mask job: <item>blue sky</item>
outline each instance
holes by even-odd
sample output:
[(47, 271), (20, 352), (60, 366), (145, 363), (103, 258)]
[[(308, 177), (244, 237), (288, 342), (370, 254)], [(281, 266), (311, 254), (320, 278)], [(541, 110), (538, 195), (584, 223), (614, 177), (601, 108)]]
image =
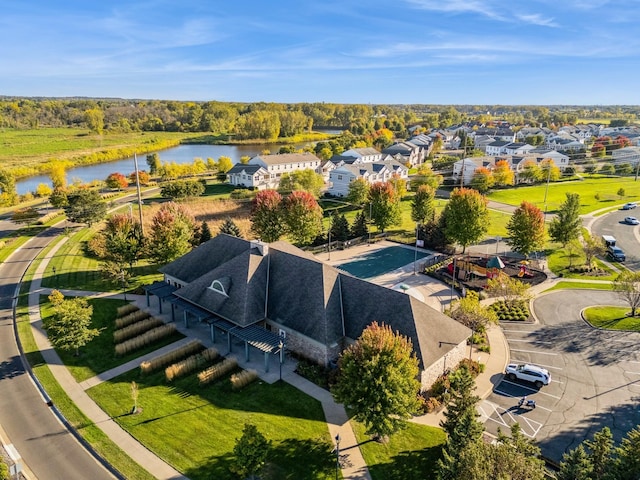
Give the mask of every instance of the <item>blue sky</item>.
[(489, 104), (640, 104), (638, 73), (640, 69), (640, 1), (634, 0), (320, 0), (316, 1), (264, 0), (192, 0), (102, 1), (0, 0), (0, 94), (22, 96), (73, 96), (238, 101), (378, 103)]

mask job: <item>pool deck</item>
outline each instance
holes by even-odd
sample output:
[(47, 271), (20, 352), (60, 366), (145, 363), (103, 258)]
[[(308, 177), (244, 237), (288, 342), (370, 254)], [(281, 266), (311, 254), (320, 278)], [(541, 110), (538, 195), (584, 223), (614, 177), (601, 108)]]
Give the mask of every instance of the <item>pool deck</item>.
[[(414, 274), (414, 263), (412, 262), (406, 265), (379, 276), (367, 279), (367, 281), (389, 288), (402, 284), (411, 287), (406, 293), (415, 296), (436, 310), (443, 311), (450, 303), (451, 299), (457, 298), (455, 292), (451, 292), (450, 288), (434, 278), (420, 274)], [(412, 251), (413, 247), (400, 245), (400, 244), (383, 240), (373, 244), (365, 244), (356, 246), (343, 250), (332, 250), (329, 257), (329, 253), (325, 252), (316, 255), (317, 258), (333, 266), (339, 267), (339, 265), (357, 259), (357, 257), (390, 247), (402, 247)], [(422, 254), (430, 251), (421, 249)]]

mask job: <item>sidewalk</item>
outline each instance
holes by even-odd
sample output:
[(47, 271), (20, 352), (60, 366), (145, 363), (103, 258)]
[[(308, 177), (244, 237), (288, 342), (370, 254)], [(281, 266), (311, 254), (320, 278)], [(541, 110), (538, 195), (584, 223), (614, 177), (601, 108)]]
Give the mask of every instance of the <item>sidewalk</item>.
[[(153, 352), (79, 383), (71, 375), (51, 345), (43, 329), (40, 314), (40, 295), (48, 295), (52, 289), (41, 287), (42, 276), (49, 262), (63, 242), (51, 250), (39, 265), (34, 274), (29, 295), (29, 314), (35, 341), (56, 380), (82, 412), (88, 417), (113, 441), (117, 444), (135, 461), (158, 479), (188, 479), (163, 461), (132, 437), (105, 413), (85, 392), (89, 388), (138, 367), (143, 360), (159, 355), (195, 338), (199, 339), (207, 346), (213, 345), (208, 329), (195, 324), (188, 328), (177, 318), (176, 325), (185, 338)], [(237, 355), (239, 366), (245, 369), (252, 368), (259, 372), (261, 379), (269, 383), (274, 383), (280, 378), (319, 401), (322, 406), (330, 435), (334, 442), (338, 434), (340, 439), (340, 460), (343, 478), (354, 480), (372, 480), (343, 405), (336, 403), (330, 393), (295, 373), (296, 363), (290, 358), (278, 368), (271, 368), (265, 373), (262, 356), (255, 354), (247, 361), (243, 355)], [(94, 292), (60, 289), (65, 296), (83, 296), (95, 298), (105, 298), (124, 299), (124, 295), (107, 292)], [(157, 314), (157, 309), (147, 307), (146, 296), (127, 294), (127, 299), (143, 310), (156, 310), (154, 315), (170, 323), (170, 313)], [(220, 351), (226, 351), (228, 345), (218, 336)]]

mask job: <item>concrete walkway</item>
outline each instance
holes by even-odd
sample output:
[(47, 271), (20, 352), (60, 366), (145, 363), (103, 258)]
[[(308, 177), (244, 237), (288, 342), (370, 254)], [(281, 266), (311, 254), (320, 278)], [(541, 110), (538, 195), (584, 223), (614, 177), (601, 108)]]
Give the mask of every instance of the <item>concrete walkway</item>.
[[(116, 443), (144, 468), (158, 479), (186, 478), (140, 444), (102, 411), (84, 391), (89, 388), (138, 367), (141, 361), (158, 355), (194, 338), (198, 339), (206, 346), (216, 345), (225, 355), (234, 354), (227, 351), (226, 338), (217, 337), (217, 343), (213, 344), (208, 326), (196, 324), (187, 325), (176, 317), (176, 327), (187, 338), (79, 383), (75, 381), (52, 348), (41, 325), (39, 309), (39, 297), (50, 293), (51, 289), (41, 287), (41, 279), (50, 258), (54, 256), (57, 249), (53, 249), (38, 267), (33, 280), (29, 297), (30, 315), (36, 341), (55, 377), (62, 387), (83, 412)], [(340, 456), (343, 478), (353, 480), (370, 480), (370, 475), (343, 405), (337, 404), (330, 393), (296, 374), (294, 360), (290, 359), (280, 366), (275, 356), (269, 359), (269, 370), (265, 372), (264, 356), (252, 350), (250, 358), (245, 357), (243, 348), (239, 348), (238, 363), (244, 369), (252, 368), (258, 371), (262, 380), (271, 383), (282, 379), (319, 401), (323, 409), (331, 438), (340, 437)], [(406, 292), (419, 298), (434, 308), (441, 311), (454, 297), (447, 286), (427, 276), (414, 273), (414, 268), (411, 264), (371, 280), (392, 289), (401, 284), (410, 288)], [(499, 326), (488, 328), (488, 338), (492, 353), (472, 352), (473, 358), (485, 364), (485, 371), (476, 378), (476, 394), (483, 398), (488, 396), (496, 384), (501, 381), (505, 366), (509, 359), (509, 349)], [(360, 254), (398, 244), (383, 241), (373, 245), (362, 245), (342, 251), (332, 251), (330, 263), (335, 265)], [(168, 322), (172, 321), (166, 304), (163, 315), (159, 313), (159, 299), (152, 297), (151, 305), (147, 307), (146, 296), (128, 294), (126, 299)], [(62, 289), (64, 296), (85, 296), (97, 298), (123, 298), (122, 294), (68, 290)], [(443, 417), (441, 412), (414, 418), (413, 422), (438, 427)], [(545, 282), (544, 289), (553, 284)], [(320, 254), (320, 260), (329, 260)]]

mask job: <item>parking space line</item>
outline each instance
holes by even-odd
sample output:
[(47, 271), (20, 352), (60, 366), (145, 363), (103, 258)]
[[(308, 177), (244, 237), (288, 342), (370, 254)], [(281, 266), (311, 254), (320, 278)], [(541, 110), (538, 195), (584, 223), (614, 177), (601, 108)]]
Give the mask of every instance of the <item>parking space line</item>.
[(629, 374), (640, 375), (640, 372), (624, 371), (624, 373)]
[(550, 352), (545, 352), (528, 350), (516, 349), (511, 349), (512, 352), (522, 352), (527, 353), (542, 354), (547, 355), (556, 356), (560, 355), (558, 353)]
[[(562, 370), (564, 369), (561, 367), (557, 367), (543, 364), (539, 363), (536, 362), (535, 365), (543, 367), (547, 369)], [(522, 360), (518, 360), (512, 359), (512, 362), (510, 363), (534, 363)]]
[(511, 342), (526, 342), (530, 343), (549, 344), (553, 343), (555, 342), (543, 341), (536, 340), (518, 339), (514, 339), (508, 338), (508, 341)]
[[(513, 395), (507, 393), (496, 389), (494, 392), (511, 398), (521, 398), (521, 397)], [(551, 412), (554, 411), (550, 409), (545, 407), (541, 406), (536, 402), (536, 408), (538, 408)]]
[(560, 400), (562, 398), (561, 397), (550, 394), (537, 389), (520, 384), (512, 382), (508, 380), (503, 380), (503, 383), (507, 383), (530, 391), (535, 392)]
[(519, 330), (503, 329), (503, 332), (516, 333), (530, 333), (535, 331), (537, 330)]
[[(526, 433), (526, 429), (522, 428), (522, 432), (526, 437), (534, 438), (539, 432), (543, 424), (522, 415), (516, 414), (519, 418), (515, 418), (512, 412), (496, 405), (490, 404), (493, 408), (498, 418), (497, 420), (493, 415), (487, 416), (487, 420), (493, 421), (499, 425), (509, 428), (509, 426), (504, 419), (505, 413), (513, 423), (520, 423), (520, 420), (528, 426), (532, 430), (533, 434)], [(501, 409), (503, 413), (499, 413)]]

